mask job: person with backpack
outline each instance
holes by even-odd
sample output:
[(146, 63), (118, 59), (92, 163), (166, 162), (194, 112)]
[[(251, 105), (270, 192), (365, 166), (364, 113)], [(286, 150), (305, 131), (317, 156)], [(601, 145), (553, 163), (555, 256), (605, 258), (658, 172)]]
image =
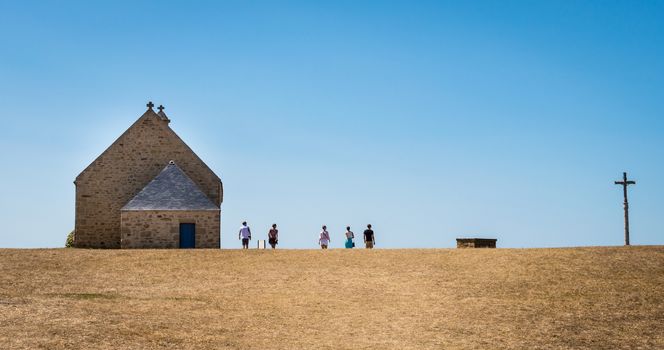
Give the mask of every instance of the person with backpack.
[(243, 249), (248, 249), (249, 247), (249, 242), (251, 239), (251, 233), (250, 229), (245, 220), (242, 224), (242, 226), (239, 231), (239, 238), (242, 242)]
[(328, 232), (325, 225), (323, 225), (319, 237), (319, 244), (321, 247), (321, 249), (328, 249), (328, 246), (331, 240)]
[(345, 248), (353, 248), (355, 245), (353, 241), (354, 235), (355, 234), (351, 231), (350, 226), (347, 226), (347, 230), (345, 234), (347, 239), (345, 243)]
[(269, 230), (268, 235), (268, 241), (272, 249), (276, 249), (276, 245), (278, 244), (278, 234), (277, 225), (273, 224), (271, 229)]
[(364, 239), (365, 245), (367, 249), (371, 249), (374, 247), (375, 243), (375, 237), (374, 232), (372, 229), (372, 225), (368, 223), (367, 228), (364, 232)]

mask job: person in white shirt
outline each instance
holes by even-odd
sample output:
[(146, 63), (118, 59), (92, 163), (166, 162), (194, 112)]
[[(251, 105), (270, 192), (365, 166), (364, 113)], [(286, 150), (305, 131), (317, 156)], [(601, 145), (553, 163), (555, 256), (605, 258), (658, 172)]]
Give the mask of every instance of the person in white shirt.
[(320, 232), (319, 239), (319, 245), (320, 245), (322, 249), (327, 249), (330, 241), (330, 237), (325, 225), (322, 226), (322, 231)]
[(251, 240), (251, 232), (246, 222), (243, 222), (241, 227), (239, 231), (239, 239), (241, 239), (242, 243), (243, 249), (248, 249), (249, 245), (249, 241)]

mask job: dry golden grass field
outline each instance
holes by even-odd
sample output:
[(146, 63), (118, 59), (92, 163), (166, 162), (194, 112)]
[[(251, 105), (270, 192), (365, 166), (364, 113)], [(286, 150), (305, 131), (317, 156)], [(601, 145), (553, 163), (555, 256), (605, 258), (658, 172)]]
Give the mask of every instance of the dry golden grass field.
[(446, 349), (664, 349), (664, 246), (543, 249), (327, 250), (249, 250), (80, 250), (76, 249), (0, 250), (0, 349)]

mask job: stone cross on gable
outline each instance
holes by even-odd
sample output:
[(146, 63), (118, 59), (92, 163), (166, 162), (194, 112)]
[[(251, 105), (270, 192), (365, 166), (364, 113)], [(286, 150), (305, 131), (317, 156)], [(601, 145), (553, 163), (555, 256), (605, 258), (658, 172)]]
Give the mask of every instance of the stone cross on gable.
[(154, 107), (154, 103), (153, 105), (152, 101), (149, 101), (146, 106), (149, 108), (147, 109), (152, 109)]
[(159, 111), (160, 112), (164, 112), (162, 111), (166, 108), (162, 105), (158, 105), (160, 106), (157, 108)]

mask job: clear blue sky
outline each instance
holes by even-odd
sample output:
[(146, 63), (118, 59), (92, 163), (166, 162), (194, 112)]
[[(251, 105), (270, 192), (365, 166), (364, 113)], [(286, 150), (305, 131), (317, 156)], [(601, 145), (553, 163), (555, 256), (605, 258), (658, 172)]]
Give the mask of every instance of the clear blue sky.
[(225, 199), (222, 208), (222, 244), (228, 248), (238, 248), (237, 227), (246, 218), (257, 236), (264, 237), (270, 223), (280, 224), (282, 248), (315, 248), (320, 224), (330, 227), (333, 247), (341, 247), (344, 227), (349, 223), (358, 234), (367, 222), (375, 225), (378, 247), (452, 247), (459, 236), (496, 236), (501, 247), (537, 247), (623, 244), (622, 190), (612, 183), (626, 170), (638, 183), (630, 189), (633, 244), (664, 244), (664, 2), (646, 1), (418, 1), (182, 2), (160, 1), (56, 2), (0, 1), (0, 220), (0, 247), (60, 247), (74, 224), (74, 178), (144, 112), (147, 99), (166, 106), (172, 127), (224, 181)]

